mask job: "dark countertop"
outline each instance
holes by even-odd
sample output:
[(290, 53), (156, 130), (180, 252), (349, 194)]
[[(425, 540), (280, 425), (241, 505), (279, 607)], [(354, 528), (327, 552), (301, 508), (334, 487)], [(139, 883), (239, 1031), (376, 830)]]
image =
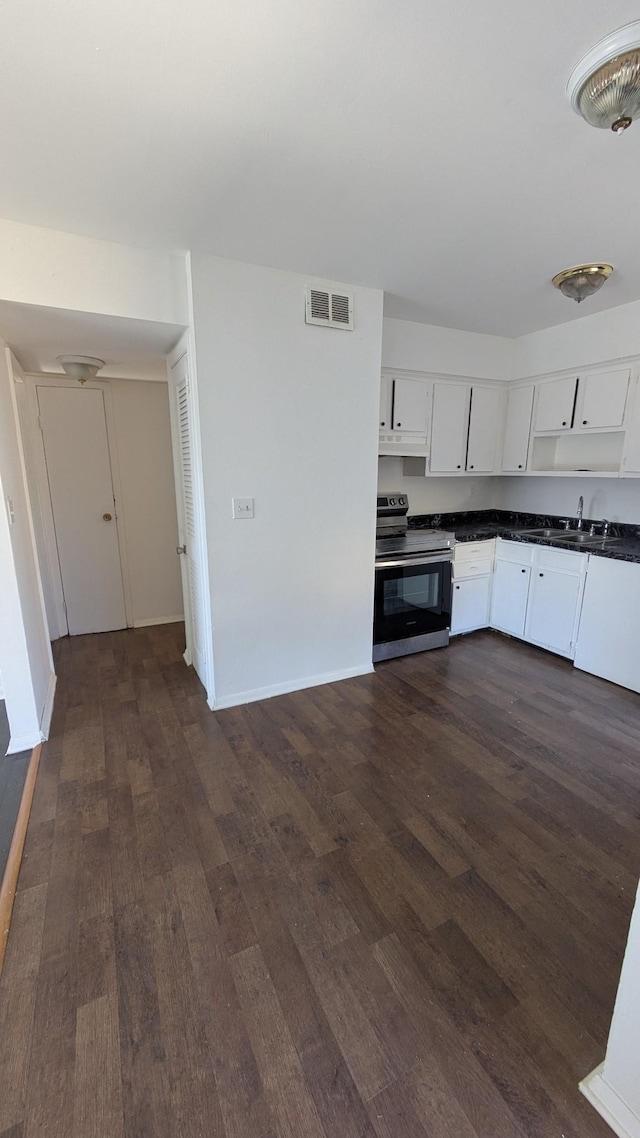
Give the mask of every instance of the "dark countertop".
[[(587, 553), (596, 556), (640, 564), (640, 526), (633, 524), (611, 523), (611, 537), (616, 539), (610, 542), (604, 539), (602, 544), (579, 546), (570, 541), (564, 541), (560, 538), (551, 540), (541, 537), (532, 537), (522, 531), (535, 528), (563, 528), (561, 518), (557, 516), (516, 514), (505, 511), (488, 510), (484, 511), (425, 515), (419, 515), (409, 518), (410, 529), (431, 528), (435, 527), (453, 531), (458, 542), (480, 541), (500, 537), (510, 540)], [(583, 519), (583, 531), (588, 532), (591, 519)], [(596, 527), (600, 527), (601, 522), (594, 520)]]

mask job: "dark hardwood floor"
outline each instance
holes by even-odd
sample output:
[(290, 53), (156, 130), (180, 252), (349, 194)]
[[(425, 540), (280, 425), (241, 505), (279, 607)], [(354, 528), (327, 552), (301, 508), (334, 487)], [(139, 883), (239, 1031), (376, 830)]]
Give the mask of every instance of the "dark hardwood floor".
[(457, 640), (447, 649), (390, 662), (367, 676), (212, 715), (196, 678), (183, 662), (180, 625), (63, 640), (57, 644), (58, 693), (52, 735), (43, 753), (0, 991), (0, 1137), (213, 1138), (605, 1138), (611, 1132), (577, 1092), (578, 1083), (603, 1057), (640, 864), (640, 697), (577, 671), (560, 659), (488, 632)]

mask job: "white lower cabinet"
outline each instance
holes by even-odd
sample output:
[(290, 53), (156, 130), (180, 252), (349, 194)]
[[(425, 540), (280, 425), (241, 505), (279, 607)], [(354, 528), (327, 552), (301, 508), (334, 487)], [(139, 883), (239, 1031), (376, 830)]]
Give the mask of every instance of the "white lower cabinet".
[(499, 539), (497, 544), (491, 607), (491, 626), (569, 658), (574, 656), (587, 561), (587, 554), (507, 541)]
[(486, 541), (458, 543), (455, 548), (453, 570), (452, 613), (451, 634), (456, 635), (488, 627), (489, 623), (493, 561), (495, 546), (495, 538)]
[(522, 639), (524, 633), (531, 566), (502, 559), (498, 553), (495, 564), (493, 582), (490, 620), (492, 627)]
[(640, 595), (640, 565), (599, 557), (590, 557), (575, 658), (576, 667), (640, 693), (640, 606), (638, 602)]

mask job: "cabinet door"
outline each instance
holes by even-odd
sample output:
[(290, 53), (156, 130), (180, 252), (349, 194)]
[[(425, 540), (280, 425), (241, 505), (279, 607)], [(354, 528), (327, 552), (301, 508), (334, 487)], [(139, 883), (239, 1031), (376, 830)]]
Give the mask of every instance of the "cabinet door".
[(474, 386), (471, 393), (471, 400), (466, 469), (479, 473), (492, 473), (496, 466), (496, 454), (500, 413), (500, 391), (494, 388)]
[(380, 397), (379, 430), (391, 430), (391, 413), (393, 382), (391, 377), (383, 375), (381, 378)]
[(571, 377), (538, 384), (534, 427), (535, 431), (546, 431), (567, 430), (571, 428), (577, 381), (576, 377)]
[(640, 607), (637, 602), (640, 591), (640, 565), (597, 557), (590, 557), (582, 607), (575, 658), (576, 667), (640, 693)]
[(415, 432), (426, 436), (428, 405), (428, 386), (422, 382), (396, 378), (393, 382), (394, 387), (393, 400), (393, 430), (401, 430), (405, 432)]
[(588, 428), (604, 428), (621, 426), (624, 419), (630, 375), (629, 370), (621, 370), (604, 373), (597, 373), (580, 377), (579, 384), (577, 414), (574, 426)]
[(472, 578), (454, 582), (452, 597), (452, 614), (451, 635), (487, 627), (489, 623), (489, 618), (491, 591), (491, 576), (487, 575), (483, 577)]
[(571, 658), (575, 649), (573, 642), (577, 610), (583, 587), (583, 577), (578, 575), (546, 568), (533, 568), (529, 593), (525, 631), (526, 640)]
[(502, 470), (506, 472), (526, 471), (528, 454), (534, 391), (533, 384), (522, 387), (512, 389), (508, 391), (503, 453)]
[(466, 452), (469, 418), (470, 385), (454, 383), (434, 383), (430, 471), (435, 472), (451, 472), (465, 470)]
[(493, 577), (490, 622), (492, 627), (522, 638), (524, 633), (531, 568), (514, 562), (496, 560)]

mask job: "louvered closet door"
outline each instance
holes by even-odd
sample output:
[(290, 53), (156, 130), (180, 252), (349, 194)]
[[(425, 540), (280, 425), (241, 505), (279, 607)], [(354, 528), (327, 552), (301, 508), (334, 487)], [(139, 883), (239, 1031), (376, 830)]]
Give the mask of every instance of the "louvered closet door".
[(206, 687), (206, 672), (204, 634), (203, 583), (200, 567), (201, 554), (193, 471), (189, 383), (187, 375), (176, 380), (175, 393), (177, 415), (178, 501), (178, 522), (180, 545), (186, 547), (186, 553), (181, 555), (187, 647), (187, 656)]

